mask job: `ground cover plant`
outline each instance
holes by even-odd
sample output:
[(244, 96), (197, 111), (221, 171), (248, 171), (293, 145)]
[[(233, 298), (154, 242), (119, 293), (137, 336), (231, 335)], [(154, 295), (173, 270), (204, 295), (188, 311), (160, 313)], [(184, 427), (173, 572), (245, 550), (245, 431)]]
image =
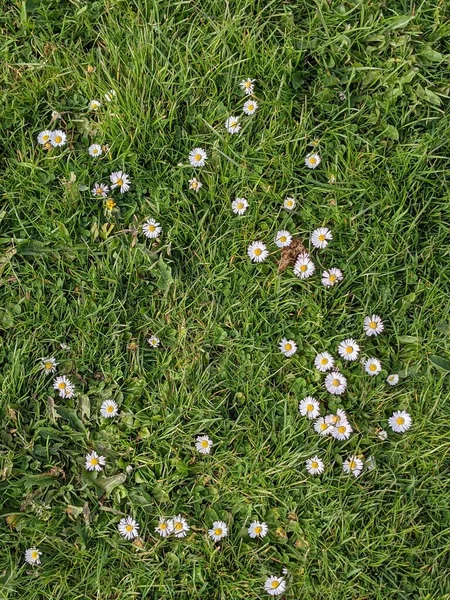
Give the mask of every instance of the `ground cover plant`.
[(450, 7), (444, 2), (310, 2), (105, 0), (89, 1), (14, 1), (1, 4), (2, 82), (0, 248), (0, 444), (0, 598), (24, 600), (250, 598), (324, 599), (449, 598), (449, 293), (449, 121)]

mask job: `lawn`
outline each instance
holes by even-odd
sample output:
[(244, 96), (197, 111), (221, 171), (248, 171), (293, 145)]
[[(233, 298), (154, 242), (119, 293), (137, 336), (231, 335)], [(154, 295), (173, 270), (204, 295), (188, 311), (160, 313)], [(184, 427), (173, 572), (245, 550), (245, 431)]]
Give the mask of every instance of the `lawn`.
[[(285, 600), (450, 599), (449, 339), (450, 114), (450, 5), (445, 2), (382, 1), (136, 0), (5, 0), (0, 8), (1, 37), (0, 354), (0, 598), (10, 600), (264, 599), (266, 578), (282, 576)], [(321, 417), (343, 409), (354, 432), (344, 441), (316, 434), (312, 420), (299, 413), (299, 402), (309, 395), (319, 400)], [(279, 271), (279, 259), (287, 254), (273, 243), (279, 230), (287, 230), (309, 252), (316, 271), (307, 280), (296, 276), (292, 264)], [(344, 395), (329, 394), (313, 359), (327, 350), (348, 382)], [(132, 184), (128, 191), (111, 190), (112, 204), (90, 193), (95, 183), (111, 184), (111, 172), (128, 173)], [(155, 533), (160, 517), (183, 516), (191, 528), (183, 539)], [(61, 130), (68, 135), (64, 147), (42, 146), (36, 138), (43, 130)], [(394, 433), (387, 423), (394, 411), (407, 411), (413, 424), (405, 433)], [(349, 337), (361, 348), (356, 361), (341, 360), (336, 347)], [(129, 515), (139, 524), (139, 536), (132, 541), (120, 536), (118, 523)], [(319, 227), (327, 227), (334, 237), (324, 250), (311, 245), (311, 233)], [(52, 386), (56, 376), (66, 376), (75, 386), (75, 395), (63, 399)], [(265, 243), (270, 255), (261, 263), (251, 261), (246, 250), (255, 240)], [(364, 335), (364, 317), (380, 315), (385, 329), (377, 336)], [(94, 450), (107, 461), (100, 473), (85, 469), (86, 455)], [(339, 267), (344, 278), (333, 286), (322, 285), (322, 270)], [(191, 167), (188, 154), (198, 146), (208, 153), (205, 167)], [(141, 227), (151, 217), (163, 227), (159, 237), (147, 239)], [(228, 526), (228, 536), (214, 542), (207, 533), (218, 519)], [(255, 519), (268, 525), (266, 537), (252, 539), (246, 531)], [(358, 478), (342, 470), (349, 456), (364, 462)], [(214, 444), (209, 455), (196, 450), (196, 438), (207, 434)], [(382, 373), (369, 377), (361, 361), (379, 358)], [(323, 474), (309, 474), (305, 462), (317, 455), (324, 464)], [(288, 358), (278, 348), (283, 337), (298, 344), (297, 352)], [(113, 418), (101, 417), (101, 405), (111, 398), (119, 410)], [(249, 201), (245, 215), (235, 215), (230, 204), (238, 197)], [(241, 130), (231, 135), (224, 126), (229, 116), (240, 116)], [(25, 563), (25, 550), (39, 547), (41, 565)], [(54, 375), (40, 369), (43, 357), (58, 362)], [(239, 83), (254, 78), (254, 95), (246, 95)], [(318, 168), (307, 168), (305, 156), (320, 155)], [(255, 114), (242, 113), (248, 98), (257, 103)], [(100, 157), (88, 155), (92, 143), (104, 148)], [(285, 197), (295, 197), (295, 210), (284, 209)], [(396, 386), (386, 383), (388, 374), (400, 375)], [(203, 184), (197, 192), (188, 186), (194, 177)], [(153, 334), (161, 341), (155, 348), (147, 341)]]

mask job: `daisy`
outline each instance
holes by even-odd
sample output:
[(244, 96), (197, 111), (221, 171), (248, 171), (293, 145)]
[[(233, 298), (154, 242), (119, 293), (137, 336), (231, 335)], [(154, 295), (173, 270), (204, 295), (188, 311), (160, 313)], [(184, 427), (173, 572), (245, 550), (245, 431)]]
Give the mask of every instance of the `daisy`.
[(162, 231), (162, 227), (160, 225), (156, 220), (151, 218), (149, 219), (143, 224), (142, 229), (143, 233), (146, 237), (150, 239), (154, 239), (158, 237)]
[(85, 467), (88, 471), (95, 471), (99, 472), (106, 465), (106, 461), (105, 457), (98, 455), (94, 450), (89, 454), (87, 454), (85, 460), (86, 460)]
[(189, 189), (193, 190), (196, 192), (198, 192), (201, 188), (204, 185), (194, 177), (195, 178), (190, 179), (189, 182)]
[(311, 153), (306, 156), (305, 160), (305, 164), (308, 168), (313, 169), (317, 168), (321, 162), (321, 158), (318, 153)]
[(248, 534), (252, 539), (259, 538), (263, 538), (267, 535), (268, 531), (268, 526), (265, 522), (253, 521), (248, 528)]
[(157, 336), (153, 335), (151, 337), (147, 339), (148, 344), (152, 347), (154, 348), (158, 347), (160, 343), (160, 339)]
[(296, 200), (292, 197), (286, 197), (285, 201), (284, 199), (283, 207), (287, 210), (292, 210), (294, 209), (296, 204)]
[(98, 144), (92, 144), (88, 149), (89, 155), (92, 157), (97, 157), (101, 155), (103, 151), (102, 152), (102, 147)]
[(388, 439), (388, 435), (386, 431), (385, 430), (381, 430), (377, 433), (377, 437), (381, 440), (384, 441)]
[(397, 374), (391, 374), (387, 377), (386, 381), (390, 386), (394, 386), (398, 384), (399, 380), (399, 375)]
[(66, 141), (66, 133), (61, 130), (55, 130), (55, 131), (51, 133), (50, 140), (50, 144), (55, 147), (60, 147), (65, 145)]
[(91, 100), (89, 104), (89, 109), (95, 111), (96, 111), (100, 108), (101, 104), (100, 101), (96, 100)]
[(276, 596), (283, 594), (286, 588), (286, 583), (283, 577), (270, 576), (266, 580), (264, 586), (265, 590), (269, 595)]
[(198, 451), (202, 454), (210, 454), (212, 446), (213, 446), (213, 441), (207, 436), (199, 436), (196, 438), (196, 442), (195, 446)]
[(190, 529), (190, 528), (186, 520), (179, 515), (173, 518), (173, 533), (176, 538), (182, 538), (186, 537), (187, 533)]
[(53, 389), (58, 390), (60, 398), (69, 398), (73, 397), (74, 393), (75, 387), (71, 382), (66, 376), (60, 376), (55, 378), (53, 384)]
[(378, 375), (381, 371), (382, 367), (380, 361), (377, 359), (372, 357), (368, 359), (364, 362), (364, 366), (365, 370), (370, 376), (374, 376)]
[(343, 464), (343, 469), (344, 473), (352, 473), (357, 478), (361, 472), (363, 468), (363, 461), (355, 456), (350, 456)]
[(344, 360), (349, 361), (353, 361), (357, 360), (360, 348), (356, 341), (349, 337), (339, 344), (338, 349), (339, 354)]
[(287, 357), (289, 357), (296, 353), (297, 349), (297, 347), (296, 343), (292, 340), (288, 340), (284, 337), (279, 344), (279, 348), (282, 353)]
[(44, 145), (50, 142), (52, 133), (50, 130), (45, 130), (41, 132), (37, 135), (37, 140), (40, 145)]
[(395, 411), (388, 421), (389, 425), (394, 432), (398, 433), (402, 433), (406, 431), (411, 427), (412, 421), (411, 417), (407, 412), (403, 411)]
[(42, 371), (43, 370), (45, 374), (50, 374), (55, 372), (56, 371), (56, 367), (58, 364), (55, 359), (55, 358), (52, 357), (43, 359), (42, 360), (40, 367)]
[(316, 355), (314, 362), (315, 368), (321, 372), (325, 372), (333, 368), (334, 364), (334, 358), (327, 352), (323, 352)]
[(325, 416), (325, 422), (330, 425), (336, 426), (342, 423), (344, 424), (348, 424), (348, 419), (346, 414), (344, 410), (342, 409), (337, 409), (336, 414), (329, 414)]
[(43, 553), (38, 549), (40, 548), (33, 547), (28, 549), (25, 552), (25, 562), (26, 562), (31, 565), (37, 565), (41, 564), (40, 557)]
[(353, 431), (352, 427), (346, 422), (340, 422), (339, 424), (335, 425), (332, 431), (332, 436), (336, 439), (341, 441), (344, 440), (348, 439)]
[(199, 147), (195, 147), (189, 154), (189, 160), (190, 164), (194, 167), (202, 167), (206, 164), (207, 156), (205, 150)]
[(316, 419), (314, 423), (314, 430), (320, 435), (324, 436), (332, 434), (333, 426), (328, 424), (325, 420), (325, 419), (321, 417), (317, 419)]
[(129, 175), (121, 171), (117, 171), (110, 174), (111, 189), (116, 189), (114, 188), (119, 187), (122, 194), (126, 192), (130, 189), (130, 180)]
[(115, 90), (111, 89), (106, 94), (105, 92), (104, 97), (107, 102), (111, 102), (117, 95)]
[(345, 392), (347, 385), (347, 381), (345, 377), (340, 373), (336, 371), (333, 371), (326, 376), (325, 381), (325, 386), (328, 392), (335, 395), (341, 395)]
[(138, 536), (139, 524), (131, 517), (130, 516), (121, 519), (118, 525), (118, 529), (120, 534), (127, 540), (132, 540)]
[(324, 463), (317, 455), (312, 458), (307, 460), (305, 464), (308, 472), (313, 475), (320, 474), (324, 471)]
[(280, 248), (286, 247), (290, 245), (292, 241), (292, 235), (286, 230), (281, 230), (277, 232), (275, 239), (275, 244)]
[(248, 115), (251, 115), (255, 113), (258, 107), (257, 101), (249, 100), (247, 101), (246, 101), (243, 107), (243, 112)]
[(294, 274), (301, 279), (305, 279), (310, 277), (315, 271), (315, 267), (314, 263), (310, 259), (308, 254), (303, 253), (298, 255), (296, 262), (294, 266)]
[(172, 532), (173, 530), (173, 521), (164, 517), (160, 517), (158, 526), (155, 528), (155, 532), (159, 534), (161, 537), (165, 538), (169, 536)]
[(343, 274), (341, 270), (337, 268), (331, 268), (328, 270), (323, 271), (322, 276), (322, 284), (327, 287), (331, 287), (343, 280)]
[(364, 326), (363, 324), (364, 331), (367, 336), (379, 335), (384, 329), (384, 325), (381, 318), (377, 315), (373, 314), (372, 316), (368, 316), (364, 318)]
[(107, 196), (109, 192), (109, 186), (105, 184), (101, 183), (99, 183), (101, 184), (95, 183), (93, 188), (91, 191), (93, 197), (103, 197), (103, 198), (107, 197)]
[(260, 241), (255, 241), (248, 246), (247, 252), (249, 256), (252, 261), (258, 263), (262, 262), (266, 259), (269, 254), (264, 243)]
[(101, 406), (100, 411), (101, 416), (105, 418), (112, 418), (118, 415), (118, 406), (116, 402), (110, 399), (104, 401)]
[(254, 89), (254, 85), (255, 79), (249, 79), (249, 78), (240, 82), (240, 88), (244, 91), (246, 95), (250, 95), (253, 94)]
[(311, 419), (315, 419), (319, 415), (320, 411), (320, 405), (318, 401), (314, 398), (309, 395), (300, 401), (299, 406), (299, 411), (302, 416), (306, 416)]
[(322, 227), (313, 231), (311, 235), (311, 242), (314, 247), (322, 249), (326, 247), (333, 238), (331, 231), (327, 227)]
[(239, 117), (231, 116), (226, 119), (225, 126), (228, 132), (232, 134), (238, 133), (239, 132), (241, 128), (241, 124), (239, 122)]
[(233, 213), (240, 215), (243, 215), (246, 211), (249, 205), (249, 204), (245, 198), (236, 198), (232, 203), (231, 205)]
[(213, 521), (212, 528), (207, 531), (212, 540), (216, 542), (221, 540), (228, 535), (228, 528), (225, 522), (221, 521)]

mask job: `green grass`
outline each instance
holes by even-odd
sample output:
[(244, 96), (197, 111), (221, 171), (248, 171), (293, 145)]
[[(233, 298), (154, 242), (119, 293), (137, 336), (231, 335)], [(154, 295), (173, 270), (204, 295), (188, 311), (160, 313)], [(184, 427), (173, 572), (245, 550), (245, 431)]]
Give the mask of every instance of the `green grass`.
[[(2, 112), (0, 274), (0, 446), (0, 598), (15, 600), (96, 600), (265, 598), (264, 578), (289, 568), (287, 599), (449, 599), (449, 336), (449, 117), (450, 7), (444, 2), (335, 2), (122, 0), (13, 1), (2, 4)], [(383, 363), (383, 375), (369, 380), (358, 363), (343, 369), (349, 381), (348, 393), (337, 401), (326, 393), (312, 363), (316, 353), (326, 349), (336, 354), (336, 344), (349, 335), (361, 341), (365, 356), (378, 356)], [(335, 239), (326, 250), (313, 253), (319, 274), (303, 283), (289, 269), (279, 276), (274, 234), (283, 227), (305, 240), (318, 225), (331, 227)], [(356, 431), (347, 442), (319, 438), (298, 411), (299, 399), (316, 394), (327, 411), (344, 406)], [(109, 220), (100, 201), (90, 197), (91, 186), (122, 167), (132, 178), (131, 192), (116, 198), (121, 212)], [(245, 77), (255, 78), (259, 112), (246, 119), (241, 135), (231, 136), (223, 129), (226, 116), (240, 113), (244, 100), (238, 84)], [(78, 387), (75, 400), (59, 400), (37, 359), (51, 355)], [(129, 473), (108, 493), (84, 469), (84, 455), (93, 448), (107, 456), (106, 477)], [(186, 540), (160, 540), (154, 533), (159, 515), (185, 514), (193, 530)], [(52, 124), (52, 110), (63, 114), (57, 125), (68, 132), (69, 146), (47, 153), (35, 143), (37, 134)], [(414, 428), (383, 443), (375, 435), (395, 409), (409, 410)], [(342, 475), (342, 462), (352, 453), (375, 457), (376, 469), (355, 479)], [(128, 513), (139, 521), (143, 538), (140, 549), (119, 537), (116, 523)], [(383, 316), (387, 331), (376, 339), (362, 339), (362, 319), (373, 312)], [(258, 238), (268, 243), (272, 256), (260, 266), (249, 263), (247, 245)], [(144, 239), (138, 228), (149, 215), (161, 222), (165, 233), (155, 245)], [(230, 524), (230, 537), (213, 545), (205, 533), (217, 516)], [(340, 266), (346, 277), (339, 286), (326, 290), (320, 283), (321, 269)], [(251, 541), (245, 530), (255, 517), (267, 521), (271, 532), (262, 542)], [(120, 417), (108, 424), (98, 416), (100, 403), (111, 396), (120, 404)], [(210, 154), (206, 168), (194, 172), (187, 162), (188, 152), (199, 144)], [(303, 462), (317, 452), (327, 464), (324, 476), (309, 478)], [(205, 433), (216, 442), (211, 456), (201, 457), (194, 449), (195, 436)], [(284, 335), (298, 341), (300, 350), (290, 359), (283, 359), (276, 346)], [(323, 163), (314, 171), (306, 170), (303, 159), (316, 139)], [(43, 551), (42, 565), (32, 569), (23, 562), (24, 550), (35, 544)], [(118, 98), (93, 115), (86, 107), (113, 87)], [(251, 205), (244, 218), (233, 215), (229, 204), (237, 196), (246, 196)], [(111, 152), (94, 162), (86, 148), (94, 142), (109, 144)], [(400, 385), (389, 389), (384, 380), (390, 371), (402, 374)], [(205, 186), (196, 194), (188, 190), (188, 181), (195, 173)], [(298, 198), (293, 214), (281, 209), (286, 194)], [(150, 332), (161, 338), (161, 348), (152, 351), (145, 342)]]

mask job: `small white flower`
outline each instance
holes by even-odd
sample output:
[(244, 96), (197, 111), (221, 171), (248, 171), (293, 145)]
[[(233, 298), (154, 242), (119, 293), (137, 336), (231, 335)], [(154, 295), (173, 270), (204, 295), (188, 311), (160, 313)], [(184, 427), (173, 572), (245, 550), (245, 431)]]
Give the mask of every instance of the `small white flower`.
[(189, 180), (189, 189), (193, 190), (196, 192), (198, 192), (201, 188), (204, 185), (196, 178), (195, 177)]
[(221, 521), (213, 521), (212, 528), (207, 531), (212, 540), (216, 542), (221, 540), (228, 535), (228, 528), (225, 522)]
[(110, 399), (104, 401), (101, 406), (100, 411), (101, 416), (105, 418), (112, 418), (118, 415), (118, 406), (116, 402)]
[(60, 344), (60, 348), (63, 350), (68, 351), (70, 350), (70, 346), (67, 344), (63, 342), (61, 343)]
[(58, 391), (61, 398), (70, 398), (74, 396), (75, 386), (71, 382), (68, 377), (64, 376), (59, 376), (54, 379), (53, 388)]
[(37, 140), (40, 145), (44, 145), (50, 142), (52, 133), (50, 130), (45, 130), (41, 132), (37, 135)]
[(120, 193), (124, 194), (126, 192), (130, 189), (130, 180), (129, 175), (121, 171), (111, 173), (110, 177), (111, 185), (111, 189), (115, 189), (116, 187), (120, 187)]
[(287, 357), (289, 357), (296, 353), (297, 349), (297, 347), (296, 343), (292, 340), (288, 340), (284, 337), (279, 344), (279, 348), (282, 353)]
[(375, 457), (371, 455), (366, 459), (365, 466), (366, 470), (370, 472), (376, 468), (376, 461)]
[(45, 374), (50, 374), (55, 372), (58, 364), (55, 359), (55, 358), (52, 357), (48, 358), (43, 358), (40, 366), (41, 370), (43, 370)]
[(319, 435), (324, 436), (331, 435), (333, 431), (334, 427), (332, 425), (328, 424), (324, 418), (320, 417), (314, 421), (314, 429)]
[(157, 527), (155, 527), (155, 532), (159, 534), (161, 537), (165, 538), (169, 536), (172, 532), (173, 530), (173, 521), (164, 517), (160, 517), (159, 519), (159, 523)]
[(88, 149), (89, 155), (92, 157), (97, 157), (102, 155), (103, 151), (102, 152), (102, 147), (98, 144), (92, 144)]
[(342, 281), (343, 277), (342, 271), (337, 268), (331, 268), (328, 270), (323, 271), (322, 276), (322, 284), (327, 287), (331, 287)]
[(339, 354), (344, 360), (349, 361), (353, 361), (357, 360), (359, 354), (360, 348), (356, 341), (352, 338), (348, 338), (339, 344), (338, 349)]
[(249, 205), (249, 204), (245, 198), (236, 198), (232, 203), (231, 205), (233, 213), (240, 215), (243, 215), (246, 211)]
[(50, 140), (51, 145), (55, 147), (61, 147), (65, 145), (66, 143), (66, 133), (61, 130), (55, 130), (55, 131), (51, 133)]
[(118, 529), (120, 534), (127, 540), (132, 540), (139, 536), (138, 532), (139, 528), (139, 524), (131, 517), (130, 516), (121, 519), (118, 525)]
[(251, 115), (255, 113), (258, 108), (258, 106), (257, 102), (252, 100), (247, 100), (249, 101), (246, 101), (243, 107), (243, 112), (248, 115)]
[(117, 95), (115, 90), (113, 88), (106, 93), (105, 92), (104, 97), (107, 102), (111, 102)]
[(294, 274), (301, 279), (305, 279), (310, 277), (315, 271), (315, 265), (311, 260), (308, 254), (303, 253), (298, 255), (296, 262), (294, 266)]
[(306, 416), (310, 419), (315, 419), (319, 415), (320, 411), (320, 405), (318, 401), (314, 398), (309, 395), (300, 401), (299, 406), (299, 411), (302, 416)]
[(189, 160), (190, 164), (194, 167), (203, 167), (206, 163), (207, 158), (208, 158), (207, 154), (204, 149), (199, 147), (195, 147), (189, 154)]
[(207, 436), (198, 436), (196, 439), (195, 448), (202, 454), (210, 454), (213, 445), (213, 441), (206, 435)]
[(158, 222), (154, 219), (150, 218), (142, 225), (142, 229), (143, 233), (146, 237), (150, 239), (154, 239), (158, 237), (162, 232), (162, 228)]
[(388, 421), (389, 425), (394, 432), (399, 433), (403, 433), (409, 429), (412, 424), (412, 420), (410, 415), (405, 411), (395, 411)]
[(384, 430), (380, 430), (377, 435), (377, 436), (380, 440), (384, 441), (388, 439), (388, 435), (386, 431)]
[(323, 352), (316, 355), (314, 362), (315, 368), (321, 372), (325, 372), (333, 368), (334, 364), (334, 358), (327, 352)]
[(330, 425), (336, 426), (342, 423), (344, 424), (348, 424), (348, 419), (346, 414), (344, 410), (342, 409), (337, 409), (336, 414), (329, 414), (325, 416), (325, 422)]
[(26, 562), (31, 565), (37, 565), (41, 564), (40, 557), (43, 553), (38, 549), (40, 548), (33, 547), (28, 549), (25, 552), (25, 562)]
[(158, 347), (160, 343), (160, 339), (157, 336), (153, 335), (147, 339), (147, 341), (150, 346), (150, 347), (154, 348)]
[(380, 373), (382, 368), (381, 366), (381, 362), (377, 359), (372, 357), (372, 358), (367, 359), (364, 363), (364, 368), (366, 372), (367, 373), (371, 376), (375, 376), (379, 374)]
[(292, 197), (286, 197), (286, 198), (284, 201), (283, 206), (285, 209), (290, 211), (294, 209), (296, 205), (296, 200)]
[(232, 134), (238, 133), (239, 132), (241, 128), (241, 124), (239, 122), (239, 117), (233, 116), (231, 116), (226, 119), (225, 126), (228, 132)]
[(260, 241), (255, 241), (249, 245), (247, 251), (248, 255), (253, 262), (258, 263), (262, 262), (266, 259), (269, 254), (268, 250), (266, 249), (266, 245)]
[(268, 526), (265, 522), (253, 521), (248, 528), (248, 534), (252, 539), (259, 538), (263, 538), (267, 535), (268, 531)]
[(306, 156), (305, 160), (305, 164), (308, 168), (313, 169), (317, 168), (321, 162), (321, 158), (319, 154), (317, 153), (311, 153)]
[(353, 430), (349, 423), (342, 421), (335, 425), (332, 432), (332, 436), (336, 439), (341, 441), (349, 438)]
[(104, 198), (108, 196), (109, 190), (109, 189), (108, 185), (101, 183), (100, 184), (96, 183), (91, 191), (93, 197), (100, 197)]
[(313, 475), (320, 474), (324, 471), (324, 463), (317, 455), (312, 458), (308, 459), (306, 462), (306, 467), (308, 472)]
[(182, 538), (186, 537), (187, 533), (190, 529), (190, 528), (186, 520), (179, 515), (174, 517), (172, 521), (173, 521), (173, 533), (176, 538)]
[(325, 386), (328, 392), (335, 395), (341, 395), (345, 392), (347, 385), (347, 381), (345, 377), (340, 373), (336, 371), (333, 371), (326, 376), (325, 381)]
[(368, 316), (364, 318), (364, 326), (363, 324), (364, 331), (367, 336), (379, 335), (384, 329), (384, 325), (381, 318), (377, 315), (373, 314), (372, 316)]
[(320, 227), (312, 232), (311, 237), (311, 242), (314, 247), (322, 249), (327, 247), (328, 244), (333, 238), (331, 231), (325, 227)]
[(95, 100), (91, 100), (89, 104), (89, 109), (95, 111), (96, 111), (100, 108), (101, 104), (100, 101), (93, 99)]
[(265, 590), (269, 595), (276, 596), (283, 594), (286, 589), (286, 583), (283, 577), (270, 576), (266, 580), (264, 586)]
[(391, 374), (387, 377), (386, 381), (390, 386), (394, 386), (398, 384), (399, 380), (399, 375), (397, 374)]
[(355, 456), (350, 456), (343, 464), (343, 469), (344, 473), (352, 473), (357, 478), (361, 472), (363, 468), (363, 461)]
[(275, 244), (280, 248), (286, 247), (290, 245), (292, 241), (292, 235), (286, 230), (281, 230), (277, 232), (275, 239)]
[(86, 455), (85, 461), (85, 468), (89, 471), (95, 471), (99, 472), (106, 465), (106, 461), (105, 457), (99, 455), (94, 451), (90, 452), (92, 453)]
[(255, 79), (247, 79), (242, 81), (241, 81), (240, 85), (241, 89), (245, 92), (246, 95), (250, 95), (253, 94), (254, 89), (254, 85)]

